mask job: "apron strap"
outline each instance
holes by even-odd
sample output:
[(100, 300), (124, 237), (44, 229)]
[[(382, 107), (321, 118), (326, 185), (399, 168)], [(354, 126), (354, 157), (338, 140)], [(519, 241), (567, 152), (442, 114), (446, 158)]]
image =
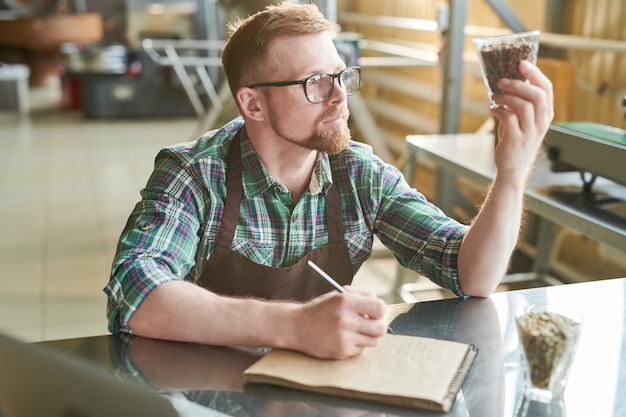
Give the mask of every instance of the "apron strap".
[(231, 143), (227, 159), (226, 174), (226, 182), (227, 192), (224, 207), (224, 212), (216, 240), (216, 245), (224, 248), (230, 250), (238, 221), (240, 212), (240, 205), (243, 194), (241, 153), (240, 146), (240, 139), (242, 127), (237, 132)]

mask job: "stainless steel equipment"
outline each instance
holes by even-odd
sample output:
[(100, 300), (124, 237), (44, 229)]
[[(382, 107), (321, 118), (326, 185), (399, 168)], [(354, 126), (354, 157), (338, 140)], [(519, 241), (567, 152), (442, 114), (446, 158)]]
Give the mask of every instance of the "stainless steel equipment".
[(127, 72), (127, 66), (129, 62), (129, 56), (127, 48), (123, 45), (101, 45), (93, 44), (81, 45), (74, 43), (66, 43), (60, 46), (65, 70), (74, 73), (123, 74)]
[(626, 160), (626, 130), (601, 124), (589, 122), (569, 122), (565, 123), (556, 123), (551, 126), (544, 141), (546, 151), (551, 163), (551, 170), (555, 172), (579, 171), (581, 178), (581, 190), (554, 190), (549, 192), (554, 196), (593, 214), (622, 225), (626, 226), (626, 192), (610, 195), (595, 192), (593, 186), (597, 178), (601, 177), (613, 181), (619, 185), (626, 186), (626, 170), (623, 165)]
[(552, 164), (552, 169), (557, 172), (566, 171), (581, 171), (591, 173), (626, 185), (626, 170), (623, 165), (626, 160), (626, 130), (595, 123), (585, 122), (553, 123), (545, 139), (545, 146)]

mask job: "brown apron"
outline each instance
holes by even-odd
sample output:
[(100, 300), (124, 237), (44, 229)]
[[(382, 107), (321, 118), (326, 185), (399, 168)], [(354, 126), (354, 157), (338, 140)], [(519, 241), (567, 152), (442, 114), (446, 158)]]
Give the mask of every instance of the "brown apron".
[(213, 292), (228, 296), (251, 297), (276, 300), (290, 300), (305, 301), (332, 290), (334, 288), (307, 265), (308, 259), (314, 262), (342, 285), (350, 284), (354, 276), (348, 250), (344, 238), (344, 232), (341, 216), (341, 205), (336, 183), (331, 186), (326, 196), (326, 215), (329, 239), (327, 244), (308, 253), (295, 265), (284, 268), (275, 268), (255, 263), (246, 257), (231, 250), (231, 246), (240, 212), (240, 205), (243, 194), (241, 153), (240, 146), (239, 131), (231, 143), (227, 163), (226, 181), (227, 191), (223, 219), (216, 238), (216, 244), (197, 284)]

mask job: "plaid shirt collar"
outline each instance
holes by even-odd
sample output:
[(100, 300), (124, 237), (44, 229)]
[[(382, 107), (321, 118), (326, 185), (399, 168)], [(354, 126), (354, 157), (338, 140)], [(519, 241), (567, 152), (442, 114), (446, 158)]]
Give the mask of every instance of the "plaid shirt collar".
[[(271, 174), (263, 164), (253, 147), (246, 133), (245, 129), (243, 129), (240, 138), (241, 142), (242, 162), (242, 174), (243, 190), (246, 197), (250, 198), (263, 193), (269, 189), (277, 186), (284, 188)], [(326, 193), (332, 183), (332, 176), (329, 158), (326, 153), (318, 153), (313, 173), (309, 185), (309, 190), (312, 195), (320, 193)]]

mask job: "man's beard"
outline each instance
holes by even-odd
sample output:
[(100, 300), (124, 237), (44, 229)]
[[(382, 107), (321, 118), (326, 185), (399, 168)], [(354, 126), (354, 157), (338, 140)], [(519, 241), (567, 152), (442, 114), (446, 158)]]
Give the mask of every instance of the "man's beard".
[[(274, 112), (271, 112), (270, 122), (273, 129), (280, 137), (292, 143), (302, 147), (320, 152), (325, 152), (331, 155), (337, 154), (346, 148), (351, 138), (351, 134), (347, 122), (349, 113), (348, 109), (344, 107), (343, 109), (333, 109), (325, 113), (320, 117), (315, 130), (311, 135), (303, 139), (298, 139), (291, 134), (293, 132), (286, 132), (282, 130), (280, 123)], [(344, 122), (337, 126), (327, 127), (322, 122), (341, 115), (344, 117)]]

